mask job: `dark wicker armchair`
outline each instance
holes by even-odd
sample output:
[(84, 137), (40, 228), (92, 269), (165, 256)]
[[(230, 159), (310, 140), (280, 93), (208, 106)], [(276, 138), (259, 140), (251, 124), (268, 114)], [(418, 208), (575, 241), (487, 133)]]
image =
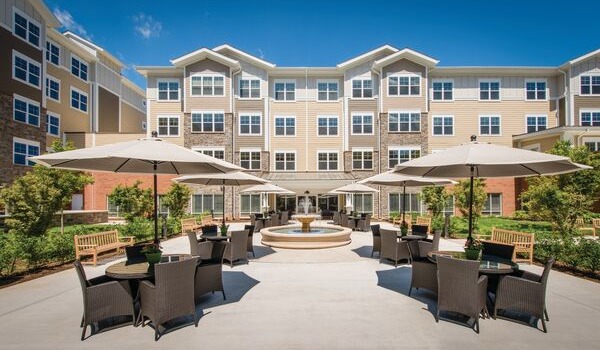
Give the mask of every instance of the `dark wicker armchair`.
[(255, 256), (255, 255), (253, 243), (253, 236), (255, 228), (255, 226), (249, 225), (245, 225), (243, 230), (247, 230), (249, 232), (247, 242), (247, 252), (251, 252), (254, 258)]
[(369, 230), (370, 226), (371, 214), (366, 214), (363, 219), (358, 220), (358, 222), (356, 225), (356, 229), (360, 230), (365, 232)]
[(348, 227), (348, 215), (344, 213), (341, 213), (340, 216), (340, 223), (339, 225), (343, 227)]
[(128, 281), (115, 281), (106, 276), (101, 276), (87, 280), (84, 269), (80, 261), (76, 260), (74, 264), (81, 285), (83, 297), (83, 315), (81, 323), (82, 331), (81, 340), (84, 341), (86, 332), (88, 326), (92, 326), (92, 332), (93, 334), (94, 324), (100, 321), (111, 317), (124, 316), (132, 316), (132, 322), (135, 322), (135, 314), (133, 301)]
[(489, 241), (482, 241), (481, 243), (483, 244), (482, 255), (493, 256), (503, 259), (508, 260), (513, 260), (515, 251), (515, 245), (495, 242)]
[(340, 212), (334, 210), (332, 220), (334, 225), (340, 225), (341, 221), (341, 217)]
[(498, 310), (511, 310), (530, 315), (542, 321), (542, 330), (547, 333), (547, 327), (545, 322), (549, 320), (545, 299), (548, 279), (551, 268), (556, 259), (552, 258), (546, 262), (542, 276), (537, 274), (525, 271), (519, 271), (516, 275), (506, 276), (501, 279), (499, 283), (494, 308), (494, 317), (497, 317)]
[(380, 229), (381, 241), (380, 262), (384, 260), (390, 260), (394, 262), (394, 266), (397, 266), (399, 260), (407, 260), (409, 264), (412, 262), (412, 259), (409, 247), (408, 242), (402, 241), (399, 242), (397, 238), (397, 231), (391, 230)]
[(412, 290), (414, 288), (418, 289), (423, 288), (427, 289), (436, 294), (438, 293), (437, 269), (437, 265), (427, 259), (421, 259), (417, 260), (413, 260), (412, 265), (411, 284), (408, 295), (411, 296)]
[(208, 241), (198, 242), (196, 234), (193, 232), (189, 232), (187, 233), (190, 246), (190, 252), (192, 256), (196, 256), (202, 259), (210, 258), (210, 255), (212, 247), (212, 243)]
[(194, 293), (196, 303), (198, 299), (205, 294), (210, 292), (221, 291), (224, 299), (226, 299), (222, 279), (222, 261), (225, 248), (227, 244), (224, 242), (211, 242), (211, 248), (210, 258), (199, 260), (196, 270)]
[(141, 262), (146, 261), (146, 259), (145, 255), (142, 251), (146, 246), (146, 244), (141, 244), (139, 245), (129, 246), (125, 247), (125, 251), (127, 260), (129, 262)]
[(418, 257), (424, 259), (428, 257), (428, 253), (432, 251), (436, 251), (439, 250), (439, 243), (441, 236), (441, 231), (437, 230), (439, 231), (434, 232), (432, 241), (431, 242), (426, 240), (418, 241), (417, 240), (418, 248)]
[(193, 315), (196, 328), (198, 321), (195, 310), (194, 289), (194, 278), (198, 258), (192, 258), (176, 262), (154, 264), (155, 278), (155, 284), (148, 281), (142, 281), (140, 284), (141, 308), (139, 316), (142, 326), (144, 326), (144, 318), (148, 318), (153, 324), (155, 332), (155, 341), (160, 337), (159, 326), (165, 322), (182, 316)]
[(247, 251), (247, 243), (249, 231), (247, 230), (243, 230), (241, 231), (232, 231), (230, 240), (227, 244), (224, 254), (223, 259), (229, 261), (231, 267), (233, 267), (234, 262), (241, 260), (244, 260), (248, 262)]
[(381, 253), (381, 239), (380, 226), (381, 225), (377, 224), (375, 225), (371, 225), (371, 230), (373, 238), (373, 246), (371, 256), (372, 257), (375, 252)]
[(473, 328), (479, 334), (479, 321), (480, 315), (487, 316), (486, 302), (487, 276), (479, 276), (479, 261), (473, 261), (449, 258), (437, 256), (438, 280), (438, 305), (436, 315), (436, 322), (439, 322), (440, 315), (440, 311), (449, 311), (465, 315), (475, 320)]
[(289, 215), (288, 211), (282, 211), (280, 215), (281, 215), (280, 220), (280, 225), (284, 226), (289, 224)]

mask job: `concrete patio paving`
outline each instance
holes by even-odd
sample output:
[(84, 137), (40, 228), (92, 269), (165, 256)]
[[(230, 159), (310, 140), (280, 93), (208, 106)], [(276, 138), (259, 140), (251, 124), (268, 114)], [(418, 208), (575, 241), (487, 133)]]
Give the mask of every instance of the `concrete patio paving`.
[[(220, 293), (206, 296), (196, 311), (202, 315), (197, 329), (192, 325), (171, 331), (155, 343), (152, 328), (127, 326), (98, 333), (81, 342), (79, 325), (82, 309), (81, 291), (76, 274), (72, 269), (0, 290), (0, 349), (82, 349), (193, 348), (226, 349), (246, 348), (259, 349), (481, 349), (597, 349), (600, 343), (598, 324), (600, 317), (600, 284), (553, 271), (550, 276), (547, 298), (550, 319), (548, 334), (529, 326), (499, 319), (481, 319), (481, 333), (477, 334), (470, 328), (445, 321), (434, 322), (435, 300), (433, 295), (425, 291), (415, 291), (412, 297), (407, 297), (411, 273), (410, 266), (403, 265), (396, 268), (369, 257), (371, 250), (371, 233), (354, 232), (351, 245), (327, 250), (288, 250), (272, 249), (260, 245), (260, 234), (255, 234), (256, 258), (246, 265), (224, 266), (224, 278), (227, 300), (223, 300)], [(166, 253), (189, 253), (189, 246), (186, 236), (163, 243)], [(97, 267), (85, 266), (89, 278), (101, 274), (107, 265), (115, 261), (102, 260)], [(460, 250), (461, 245), (453, 241), (442, 240), (441, 249)], [(526, 265), (522, 268), (539, 272), (542, 268)]]

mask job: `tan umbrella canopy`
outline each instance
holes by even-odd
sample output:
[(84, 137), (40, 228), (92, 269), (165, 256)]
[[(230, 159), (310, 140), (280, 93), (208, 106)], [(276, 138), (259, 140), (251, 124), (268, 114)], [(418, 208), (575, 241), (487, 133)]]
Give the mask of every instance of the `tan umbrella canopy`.
[(223, 196), (223, 224), (225, 224), (225, 186), (239, 186), (261, 184), (267, 183), (269, 181), (240, 171), (238, 172), (205, 174), (188, 175), (175, 178), (172, 180), (180, 183), (204, 185), (215, 185), (222, 186)]
[(472, 240), (473, 177), (521, 177), (539, 175), (551, 175), (562, 174), (592, 168), (585, 165), (574, 163), (567, 157), (560, 156), (480, 142), (476, 142), (476, 136), (472, 135), (471, 142), (452, 147), (440, 152), (428, 155), (406, 162), (399, 164), (395, 167), (394, 172), (407, 175), (452, 178), (470, 178), (469, 239)]
[(367, 184), (389, 186), (403, 186), (403, 197), (402, 218), (403, 224), (405, 221), (406, 199), (406, 187), (436, 186), (440, 185), (455, 184), (456, 182), (448, 179), (420, 177), (416, 176), (409, 176), (395, 172), (391, 170), (362, 180), (357, 183), (362, 184)]
[(257, 185), (244, 189), (239, 192), (244, 193), (265, 193), (286, 194), (294, 194), (296, 193), (292, 191), (276, 185), (271, 183), (264, 183), (266, 184)]
[(329, 192), (329, 193), (334, 194), (341, 194), (348, 193), (352, 194), (357, 193), (370, 193), (379, 192), (378, 190), (360, 183), (354, 183), (346, 185), (345, 185), (330, 191)]
[(242, 168), (231, 163), (208, 156), (154, 137), (94, 147), (47, 154), (28, 158), (37, 163), (50, 167), (74, 170), (128, 173), (149, 173), (154, 175), (154, 224), (155, 242), (158, 242), (158, 224), (157, 209), (158, 205), (157, 184), (157, 174), (172, 174), (176, 175), (206, 173), (224, 173), (242, 170)]

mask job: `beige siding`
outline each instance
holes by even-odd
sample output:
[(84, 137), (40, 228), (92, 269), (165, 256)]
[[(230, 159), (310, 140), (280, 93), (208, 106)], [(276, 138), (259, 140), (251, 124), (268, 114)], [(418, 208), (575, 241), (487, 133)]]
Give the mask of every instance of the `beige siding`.
[[(47, 73), (54, 78), (60, 80), (60, 103), (48, 98), (46, 99), (47, 103), (47, 110), (60, 114), (61, 118), (60, 132), (87, 132), (91, 131), (91, 127), (90, 123), (93, 104), (90, 91), (90, 84), (85, 82), (71, 74), (64, 66), (58, 67), (52, 64), (47, 64)], [(71, 86), (88, 94), (88, 113), (84, 113), (77, 109), (71, 107)], [(65, 57), (62, 53), (66, 51), (61, 51), (61, 57)], [(63, 45), (60, 50), (65, 50)]]
[[(427, 86), (426, 75), (426, 68), (409, 60), (403, 59), (389, 65), (383, 69), (383, 76), (384, 78), (382, 82), (381, 93), (383, 112), (394, 110), (409, 109), (426, 111), (426, 90)], [(389, 77), (397, 74), (414, 74), (421, 77), (420, 81), (421, 83), (420, 92), (421, 92), (419, 96), (390, 96), (388, 91), (389, 81)]]
[[(186, 67), (185, 86), (185, 95), (186, 101), (184, 113), (189, 113), (193, 110), (221, 110), (226, 113), (231, 112), (230, 97), (231, 82), (230, 75), (230, 68), (217, 62), (207, 59), (191, 64)], [(224, 96), (218, 97), (191, 97), (191, 76), (197, 74), (215, 74), (224, 75), (225, 79)]]
[[(257, 148), (262, 149), (264, 148), (265, 128), (265, 122), (264, 99), (253, 99), (249, 100), (241, 99), (236, 99), (235, 104), (235, 110), (236, 110), (234, 122), (236, 151), (240, 148)], [(257, 136), (239, 135), (239, 116), (244, 113), (258, 113), (262, 116), (261, 125), (261, 135)]]
[[(296, 151), (296, 171), (306, 171), (306, 137), (307, 125), (305, 121), (306, 109), (306, 104), (298, 102), (276, 102), (274, 100), (271, 104), (269, 122), (270, 137), (271, 171), (275, 169), (274, 161), (275, 151), (285, 150)], [(295, 136), (275, 136), (275, 116), (296, 116), (296, 122)]]
[(182, 146), (184, 145), (184, 132), (183, 128), (184, 122), (184, 117), (182, 112), (182, 102), (178, 101), (170, 102), (149, 100), (148, 102), (150, 111), (150, 114), (148, 120), (148, 130), (151, 132), (157, 130), (157, 117), (160, 115), (175, 115), (179, 116), (180, 120), (179, 124), (180, 128), (179, 132), (180, 136), (178, 137), (164, 137), (164, 139)]
[(146, 120), (145, 113), (141, 111), (122, 101), (121, 102), (121, 125), (120, 131), (124, 133), (146, 133), (142, 128), (142, 122)]
[(148, 76), (147, 80), (146, 98), (149, 100), (157, 100), (158, 96), (157, 83), (158, 80), (166, 79), (167, 80), (178, 80), (179, 82), (180, 96), (180, 100), (183, 100), (181, 93), (183, 90), (183, 83), (181, 75), (160, 75), (158, 76)]
[(574, 126), (581, 126), (581, 111), (586, 110), (593, 110), (600, 111), (600, 96), (579, 96), (575, 95), (573, 100), (574, 102), (574, 119), (575, 121)]
[(539, 152), (545, 152), (552, 148), (556, 142), (561, 139), (560, 135), (552, 135), (547, 137), (538, 139), (532, 140), (523, 141), (515, 145), (515, 147), (525, 148), (529, 148), (535, 146), (539, 147)]
[(130, 133), (99, 133), (93, 134), (88, 132), (85, 136), (85, 141), (86, 147), (91, 147), (104, 145), (134, 140), (142, 138), (146, 136), (146, 134)]
[[(378, 143), (377, 136), (377, 131), (379, 127), (378, 123), (377, 104), (377, 99), (350, 99), (348, 102), (348, 115), (346, 121), (345, 121), (348, 128), (348, 134), (349, 148), (356, 147), (377, 147)], [(352, 114), (361, 112), (367, 112), (373, 114), (373, 135), (352, 135)]]
[[(547, 115), (548, 128), (556, 126), (556, 115), (555, 104), (548, 101), (524, 101), (520, 102), (516, 101), (482, 102), (470, 101), (455, 101), (451, 103), (437, 102), (431, 102), (428, 119), (429, 151), (451, 147), (469, 141), (471, 134), (479, 135), (477, 140), (512, 146), (512, 135), (526, 133), (526, 115), (530, 114)], [(479, 134), (479, 115), (501, 115), (501, 136), (487, 136)], [(432, 136), (433, 123), (431, 118), (443, 115), (454, 115), (454, 136)]]
[(577, 64), (572, 67), (570, 71), (570, 80), (571, 92), (575, 95), (580, 95), (580, 76), (587, 74), (600, 74), (600, 58), (597, 54), (596, 56), (584, 61)]

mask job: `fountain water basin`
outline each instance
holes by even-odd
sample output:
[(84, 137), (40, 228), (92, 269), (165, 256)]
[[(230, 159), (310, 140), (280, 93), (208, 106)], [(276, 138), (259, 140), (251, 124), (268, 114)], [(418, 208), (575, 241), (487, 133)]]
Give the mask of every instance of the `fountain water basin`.
[(278, 226), (265, 228), (260, 231), (262, 238), (262, 244), (271, 247), (293, 249), (317, 249), (330, 248), (348, 245), (351, 241), (350, 235), (353, 230), (339, 226), (328, 225), (326, 226), (317, 226), (311, 227), (310, 233), (305, 233), (301, 227), (297, 226)]

